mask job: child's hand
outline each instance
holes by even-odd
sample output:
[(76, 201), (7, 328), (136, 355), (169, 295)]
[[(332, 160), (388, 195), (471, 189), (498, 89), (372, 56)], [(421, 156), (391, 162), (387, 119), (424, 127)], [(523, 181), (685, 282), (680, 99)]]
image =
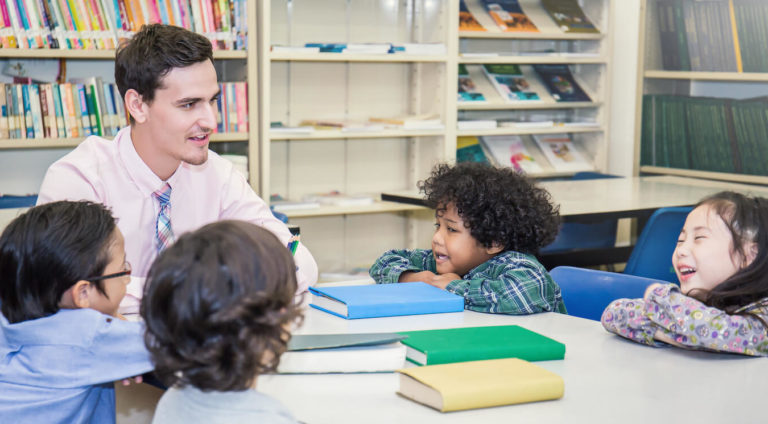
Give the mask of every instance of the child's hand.
[(122, 385), (125, 386), (129, 386), (132, 382), (132, 381), (138, 384), (143, 382), (143, 378), (142, 375), (139, 375), (134, 377), (128, 378), (121, 380)]
[(448, 273), (440, 275), (436, 275), (429, 281), (425, 281), (429, 284), (444, 290), (451, 281), (458, 280), (462, 279), (458, 274), (452, 273)]
[(656, 288), (660, 286), (662, 286), (662, 284), (658, 283), (654, 283), (647, 287), (644, 293), (643, 299), (647, 299), (650, 293)]
[(412, 271), (406, 271), (401, 274), (397, 282), (424, 282), (429, 283), (436, 276), (433, 272), (429, 271), (414, 272)]

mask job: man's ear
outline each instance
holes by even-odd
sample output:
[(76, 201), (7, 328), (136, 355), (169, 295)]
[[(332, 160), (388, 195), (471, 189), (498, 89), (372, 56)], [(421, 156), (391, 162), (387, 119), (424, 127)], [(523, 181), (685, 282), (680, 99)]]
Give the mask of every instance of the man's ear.
[(487, 248), (486, 247), (486, 252), (491, 255), (495, 255), (503, 251), (504, 247), (497, 242), (494, 242), (491, 247)]
[(126, 91), (125, 98), (125, 104), (126, 110), (137, 123), (143, 123), (147, 117), (147, 103), (144, 102), (142, 96), (134, 89), (130, 89)]

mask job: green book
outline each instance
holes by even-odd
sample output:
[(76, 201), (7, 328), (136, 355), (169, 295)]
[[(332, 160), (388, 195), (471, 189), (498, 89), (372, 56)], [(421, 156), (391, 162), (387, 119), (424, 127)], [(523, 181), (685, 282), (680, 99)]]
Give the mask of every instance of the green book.
[(529, 361), (558, 360), (565, 357), (565, 345), (548, 337), (516, 325), (504, 326), (472, 327), (404, 332), (398, 333), (409, 337), (400, 342), (407, 346), (406, 359), (418, 365), (430, 365), (491, 359), (517, 358)]

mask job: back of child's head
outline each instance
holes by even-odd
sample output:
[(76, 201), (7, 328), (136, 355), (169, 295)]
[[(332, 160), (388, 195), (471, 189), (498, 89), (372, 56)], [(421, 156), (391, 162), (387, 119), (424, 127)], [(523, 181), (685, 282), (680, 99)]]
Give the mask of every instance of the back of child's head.
[(253, 224), (241, 221), (220, 221), (183, 235), (159, 256), (150, 269), (140, 312), (146, 324), (145, 341), (159, 378), (167, 385), (192, 386), (205, 391), (236, 391), (251, 388), (257, 375), (275, 369), (290, 337), (287, 326), (301, 315), (293, 300), (297, 286), (294, 261), (288, 249), (270, 232)]
[[(732, 237), (732, 247), (738, 258), (747, 258), (754, 254), (754, 259), (746, 266), (708, 292), (704, 294), (703, 299), (706, 304), (730, 312), (768, 296), (768, 199), (757, 197), (750, 197), (730, 191), (724, 191), (705, 198), (695, 206), (707, 206), (724, 221)], [(746, 249), (752, 249), (751, 253)]]
[(555, 239), (560, 224), (559, 207), (553, 205), (548, 192), (544, 189), (536, 186), (532, 180), (510, 168), (502, 167), (498, 168), (486, 164), (471, 162), (463, 162), (455, 165), (439, 164), (433, 170), (429, 178), (419, 184), (419, 189), (425, 193), (427, 204), (439, 213), (449, 204), (453, 204), (474, 238), (485, 247), (491, 247), (495, 244), (503, 246), (503, 250), (510, 250), (531, 254), (537, 253), (541, 247), (548, 245)]
[[(58, 201), (34, 207), (13, 220), (5, 229), (0, 237), (0, 306), (3, 314), (10, 324), (52, 315), (59, 310), (63, 294), (78, 281), (102, 274), (109, 261), (109, 245), (114, 237), (116, 225), (110, 211), (100, 204), (89, 202)], [(98, 291), (106, 296), (102, 280), (92, 282)]]

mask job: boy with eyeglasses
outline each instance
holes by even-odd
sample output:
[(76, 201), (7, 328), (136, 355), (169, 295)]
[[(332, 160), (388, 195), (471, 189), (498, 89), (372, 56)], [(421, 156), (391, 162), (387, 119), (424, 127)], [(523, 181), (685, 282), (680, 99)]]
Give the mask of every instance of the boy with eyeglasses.
[(32, 208), (11, 222), (0, 236), (0, 380), (0, 416), (3, 422), (88, 423), (115, 423), (114, 381), (145, 373), (153, 369), (143, 342), (144, 324), (118, 319), (118, 306), (125, 295), (131, 269), (125, 258), (124, 239), (109, 210), (97, 203), (60, 201)]

